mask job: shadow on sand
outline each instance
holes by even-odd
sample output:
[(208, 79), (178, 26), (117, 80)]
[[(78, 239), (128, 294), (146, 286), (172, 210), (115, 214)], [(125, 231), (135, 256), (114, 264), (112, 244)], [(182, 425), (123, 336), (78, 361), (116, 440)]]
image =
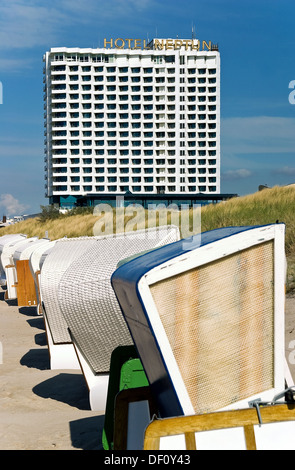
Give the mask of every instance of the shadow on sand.
[(80, 419), (69, 423), (70, 429), (71, 438), (73, 447), (84, 450), (103, 450), (102, 441), (102, 432), (104, 424), (104, 415), (100, 415), (102, 416), (98, 416)]
[(82, 374), (61, 373), (44, 381), (33, 388), (33, 392), (40, 397), (47, 399), (49, 398), (64, 403), (81, 410), (90, 410), (88, 389), (84, 378)]

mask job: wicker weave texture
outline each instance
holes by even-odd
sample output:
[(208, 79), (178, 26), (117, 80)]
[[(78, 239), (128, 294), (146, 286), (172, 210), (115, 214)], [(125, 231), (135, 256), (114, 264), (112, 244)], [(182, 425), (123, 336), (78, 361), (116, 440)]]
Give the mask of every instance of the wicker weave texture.
[(48, 242), (40, 245), (34, 249), (35, 250), (31, 253), (29, 258), (31, 271), (33, 274), (40, 270), (40, 261), (43, 254), (55, 245), (56, 241), (52, 241), (48, 240)]
[[(15, 243), (19, 240), (21, 241), (26, 239), (26, 235), (20, 234), (12, 234), (10, 235), (5, 235), (1, 237), (0, 238), (0, 284), (1, 286), (6, 284), (6, 276), (3, 263), (4, 262), (4, 257), (2, 257), (3, 250), (5, 250), (5, 246), (9, 246), (10, 244)], [(3, 262), (2, 261), (3, 258)]]
[(18, 246), (14, 252), (13, 257), (14, 265), (17, 260), (25, 260), (29, 259), (30, 256), (33, 251), (40, 245), (45, 243), (44, 239), (40, 239), (36, 238), (37, 239), (31, 239), (26, 242), (24, 242), (24, 244)]
[(61, 310), (76, 344), (92, 369), (96, 373), (109, 372), (111, 352), (118, 346), (132, 344), (132, 340), (111, 285), (111, 276), (120, 261), (143, 251), (155, 248), (179, 240), (179, 232), (177, 227), (165, 227), (156, 229), (144, 230), (136, 232), (102, 238), (92, 245), (90, 249), (70, 266), (60, 281), (58, 296)]
[(2, 258), (2, 254), (4, 250), (5, 251), (7, 246), (12, 245), (18, 242), (23, 241), (27, 238), (27, 236), (23, 234), (8, 234), (10, 235), (5, 235), (1, 237), (0, 238), (0, 285), (5, 285), (6, 283), (6, 278), (5, 269), (4, 271), (6, 261), (4, 255)]
[(50, 250), (44, 261), (41, 271), (40, 287), (42, 300), (44, 304), (47, 319), (53, 340), (55, 344), (71, 343), (71, 339), (68, 332), (68, 328), (64, 318), (61, 313), (58, 298), (58, 285), (63, 275), (72, 263), (83, 255), (96, 240), (94, 237), (83, 237), (79, 238), (59, 239), (54, 246)]
[(270, 389), (274, 386), (274, 287), (273, 242), (266, 242), (159, 282), (151, 286), (151, 291), (162, 323), (187, 390), (196, 413), (205, 413), (215, 411), (238, 401)]
[(2, 264), (4, 268), (8, 265), (10, 264), (14, 264), (13, 259), (14, 252), (21, 246), (25, 243), (27, 243), (30, 239), (29, 238), (25, 240), (21, 238), (20, 239), (16, 239), (12, 241), (8, 244), (5, 244), (2, 251), (1, 258)]

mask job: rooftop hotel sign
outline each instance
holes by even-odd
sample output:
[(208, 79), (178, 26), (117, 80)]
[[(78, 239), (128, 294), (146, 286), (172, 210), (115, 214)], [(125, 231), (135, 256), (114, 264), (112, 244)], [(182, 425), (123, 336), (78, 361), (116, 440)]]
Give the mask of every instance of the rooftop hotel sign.
[(197, 40), (177, 39), (155, 39), (151, 42), (147, 42), (146, 40), (136, 39), (126, 39), (120, 38), (112, 39), (112, 38), (108, 40), (104, 37), (104, 48), (118, 49), (122, 49), (161, 50), (178, 50), (183, 48), (186, 50), (193, 50), (197, 51), (204, 50), (209, 50), (218, 49), (209, 40), (209, 42)]

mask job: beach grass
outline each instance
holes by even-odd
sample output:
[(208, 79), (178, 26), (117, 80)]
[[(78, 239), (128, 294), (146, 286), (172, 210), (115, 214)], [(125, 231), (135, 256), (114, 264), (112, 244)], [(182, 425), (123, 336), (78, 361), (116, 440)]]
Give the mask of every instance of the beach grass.
[(287, 290), (295, 289), (295, 185), (281, 187), (268, 188), (246, 196), (233, 198), (227, 201), (208, 205), (201, 208), (180, 211), (161, 209), (150, 211), (129, 206), (125, 209), (110, 209), (104, 212), (100, 210), (89, 208), (79, 208), (65, 214), (51, 213), (44, 208), (40, 217), (29, 219), (1, 229), (0, 235), (11, 233), (25, 233), (28, 237), (35, 236), (42, 238), (46, 236), (53, 240), (65, 237), (71, 238), (85, 236), (95, 236), (107, 233), (118, 233), (124, 231), (135, 230), (172, 223), (180, 228), (181, 236), (185, 237), (198, 232), (211, 230), (222, 227), (264, 225), (278, 222), (285, 223), (286, 227), (285, 245), (288, 262), (288, 275)]

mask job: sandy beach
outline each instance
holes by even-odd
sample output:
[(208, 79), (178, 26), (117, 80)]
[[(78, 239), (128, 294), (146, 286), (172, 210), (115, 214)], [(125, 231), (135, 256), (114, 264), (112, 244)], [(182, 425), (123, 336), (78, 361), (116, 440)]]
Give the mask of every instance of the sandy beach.
[[(4, 301), (4, 290), (0, 289), (0, 339), (2, 347), (2, 359), (0, 365), (0, 384), (1, 388), (0, 403), (0, 450), (102, 450), (101, 438), (105, 414), (89, 410), (88, 392), (83, 375), (79, 371), (65, 370), (54, 371), (49, 369), (49, 360), (43, 318), (36, 315), (35, 308), (31, 307), (18, 307), (15, 301)], [(295, 339), (295, 296), (286, 296), (286, 319), (285, 324), (286, 354), (287, 360), (295, 347), (289, 348), (290, 342)], [(295, 377), (295, 365), (289, 364), (293, 377)]]
[(36, 315), (34, 307), (18, 307), (16, 301), (4, 301), (4, 290), (0, 289), (0, 338), (2, 349), (2, 359), (0, 365), (0, 450), (102, 450), (101, 438), (104, 421), (104, 413), (94, 412), (90, 410), (86, 383), (83, 376), (79, 371), (65, 370), (50, 370), (48, 353), (43, 318)]

